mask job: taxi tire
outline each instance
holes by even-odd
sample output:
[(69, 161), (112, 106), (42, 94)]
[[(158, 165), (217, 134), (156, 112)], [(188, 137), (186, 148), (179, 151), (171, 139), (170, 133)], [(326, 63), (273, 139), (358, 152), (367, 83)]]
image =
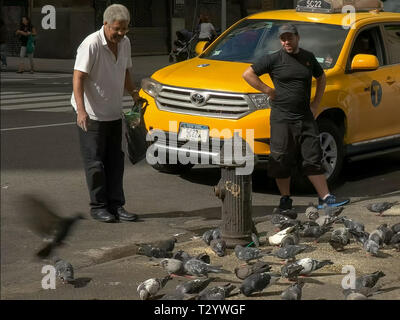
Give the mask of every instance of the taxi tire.
[(166, 173), (174, 174), (178, 174), (186, 172), (190, 170), (190, 169), (195, 165), (190, 163), (188, 164), (180, 164), (182, 163), (174, 164), (159, 164), (157, 163), (151, 166), (158, 171)]
[[(338, 127), (334, 122), (326, 118), (322, 118), (317, 120), (317, 122), (320, 134), (324, 134), (333, 139), (336, 145), (335, 157), (336, 159), (335, 167), (327, 179), (328, 185), (333, 186), (338, 180), (341, 170), (343, 166), (344, 158), (344, 147), (343, 140), (344, 134)], [(292, 184), (295, 190), (302, 192), (315, 192), (313, 186), (307, 177), (305, 176), (296, 168), (293, 175)]]

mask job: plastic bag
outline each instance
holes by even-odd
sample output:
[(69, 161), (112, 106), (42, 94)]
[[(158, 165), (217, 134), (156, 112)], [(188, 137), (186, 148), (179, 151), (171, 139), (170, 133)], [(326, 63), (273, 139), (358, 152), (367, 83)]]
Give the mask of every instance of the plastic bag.
[(126, 132), (125, 134), (127, 141), (128, 156), (132, 164), (135, 164), (141, 160), (145, 158), (148, 145), (147, 140), (146, 142), (147, 130), (144, 121), (144, 115), (146, 108), (148, 104), (147, 100), (142, 99), (136, 102), (129, 112), (123, 113), (123, 117), (126, 128)]
[(26, 53), (29, 54), (33, 53), (35, 49), (35, 42), (34, 37), (33, 35), (29, 35), (28, 38), (26, 50)]

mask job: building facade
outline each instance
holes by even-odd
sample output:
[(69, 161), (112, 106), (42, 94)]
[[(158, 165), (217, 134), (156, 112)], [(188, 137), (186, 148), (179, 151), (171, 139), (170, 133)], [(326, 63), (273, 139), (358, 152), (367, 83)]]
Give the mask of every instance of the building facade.
[[(295, 0), (120, 0), (116, 1), (112, 0), (0, 0), (1, 6), (1, 14), (9, 31), (8, 42), (8, 56), (17, 56), (19, 52), (19, 40), (15, 33), (19, 26), (22, 16), (29, 16), (38, 33), (36, 40), (35, 57), (40, 58), (65, 59), (71, 59), (75, 57), (77, 47), (86, 36), (100, 28), (103, 23), (103, 14), (106, 7), (115, 3), (124, 4), (129, 10), (131, 14), (130, 32), (126, 35), (130, 38), (132, 45), (132, 55), (160, 55), (169, 53), (177, 30), (182, 29), (192, 30), (196, 27), (200, 13), (208, 14), (217, 31), (222, 31), (240, 19), (252, 13), (259, 11), (294, 7)], [(55, 7), (55, 29), (47, 28), (41, 23), (48, 18), (49, 11), (45, 11), (47, 4)], [(223, 15), (222, 8), (226, 10)]]

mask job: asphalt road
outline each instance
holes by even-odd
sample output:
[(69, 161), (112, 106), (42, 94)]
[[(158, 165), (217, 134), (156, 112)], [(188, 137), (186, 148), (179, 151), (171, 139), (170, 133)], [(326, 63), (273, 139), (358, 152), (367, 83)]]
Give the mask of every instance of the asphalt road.
[[(39, 193), (57, 203), (63, 213), (78, 211), (88, 212), (88, 197), (79, 150), (77, 130), (74, 113), (69, 105), (70, 94), (72, 90), (71, 74), (29, 74), (1, 73), (1, 216), (2, 288), (9, 283), (16, 282), (28, 268), (21, 266), (21, 256), (32, 249), (31, 239), (21, 221), (15, 208), (22, 194), (29, 192)], [(211, 166), (196, 166), (189, 172), (183, 175), (171, 175), (159, 173), (143, 161), (133, 167), (126, 158), (124, 186), (128, 209), (150, 219), (163, 219), (167, 221), (202, 218), (209, 219), (218, 219), (220, 214), (220, 202), (212, 192), (212, 187), (216, 185), (220, 177), (219, 169)], [(384, 197), (400, 190), (400, 152), (344, 165), (341, 183), (333, 190), (336, 195), (343, 197), (350, 197), (353, 202)], [(267, 179), (265, 171), (259, 170), (253, 174), (253, 203), (255, 216), (263, 215), (277, 205), (279, 196), (274, 182)], [(294, 205), (305, 206), (310, 202), (316, 202), (316, 196), (312, 194), (294, 194)], [(131, 103), (127, 98), (126, 107)], [(160, 224), (159, 229), (166, 225)]]

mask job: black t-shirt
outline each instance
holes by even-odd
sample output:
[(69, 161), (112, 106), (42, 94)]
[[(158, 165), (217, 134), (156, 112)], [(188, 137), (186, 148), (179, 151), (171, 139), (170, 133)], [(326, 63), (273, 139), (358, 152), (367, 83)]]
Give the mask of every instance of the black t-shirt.
[[(31, 25), (23, 25), (22, 23), (19, 29), (20, 30), (26, 32), (32, 32), (33, 26)], [(21, 46), (27, 46), (28, 36), (22, 35), (18, 35), (20, 36)]]
[(323, 74), (323, 70), (313, 53), (300, 48), (299, 53), (295, 54), (289, 54), (283, 49), (269, 55), (265, 55), (252, 65), (252, 67), (257, 76), (268, 73), (273, 81), (276, 92), (275, 99), (271, 103), (272, 108), (270, 120), (276, 122), (306, 119), (314, 118), (310, 109), (310, 101), (312, 80), (312, 76), (318, 78)]

